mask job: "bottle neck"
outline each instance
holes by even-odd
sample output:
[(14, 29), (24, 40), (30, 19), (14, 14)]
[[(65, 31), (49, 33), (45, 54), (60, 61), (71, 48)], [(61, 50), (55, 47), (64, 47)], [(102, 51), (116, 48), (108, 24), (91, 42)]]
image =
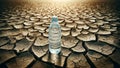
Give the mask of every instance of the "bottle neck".
[(57, 16), (53, 16), (51, 22), (54, 23), (58, 23), (58, 19)]

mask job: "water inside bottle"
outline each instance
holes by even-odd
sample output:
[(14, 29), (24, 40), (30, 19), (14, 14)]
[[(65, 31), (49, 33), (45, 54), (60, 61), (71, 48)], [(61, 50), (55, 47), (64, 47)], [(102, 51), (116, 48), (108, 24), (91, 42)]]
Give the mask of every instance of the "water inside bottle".
[(50, 53), (56, 54), (60, 53), (61, 49), (61, 29), (59, 24), (58, 21), (57, 17), (53, 17), (52, 20), (52, 22), (49, 27), (49, 49)]

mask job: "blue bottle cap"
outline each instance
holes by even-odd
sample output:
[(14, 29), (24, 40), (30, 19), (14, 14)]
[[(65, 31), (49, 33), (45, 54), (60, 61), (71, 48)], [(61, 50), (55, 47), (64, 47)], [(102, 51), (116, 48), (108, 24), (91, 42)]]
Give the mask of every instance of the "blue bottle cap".
[(58, 17), (57, 16), (53, 16), (52, 18), (52, 22), (58, 22)]

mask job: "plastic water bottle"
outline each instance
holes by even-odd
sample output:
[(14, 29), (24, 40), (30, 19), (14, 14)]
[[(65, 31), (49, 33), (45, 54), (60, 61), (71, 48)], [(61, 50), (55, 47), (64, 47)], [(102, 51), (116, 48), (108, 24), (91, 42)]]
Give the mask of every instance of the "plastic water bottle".
[(49, 27), (49, 49), (50, 53), (55, 54), (59, 54), (61, 50), (61, 28), (58, 22), (58, 20), (57, 16), (53, 16), (52, 19), (51, 23)]

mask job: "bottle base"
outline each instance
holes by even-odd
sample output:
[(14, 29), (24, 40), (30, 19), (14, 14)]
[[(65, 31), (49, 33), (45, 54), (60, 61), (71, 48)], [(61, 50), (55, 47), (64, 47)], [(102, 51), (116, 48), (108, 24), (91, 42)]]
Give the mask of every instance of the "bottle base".
[(53, 49), (49, 48), (49, 52), (53, 54), (59, 54), (61, 50), (61, 48), (57, 49)]

